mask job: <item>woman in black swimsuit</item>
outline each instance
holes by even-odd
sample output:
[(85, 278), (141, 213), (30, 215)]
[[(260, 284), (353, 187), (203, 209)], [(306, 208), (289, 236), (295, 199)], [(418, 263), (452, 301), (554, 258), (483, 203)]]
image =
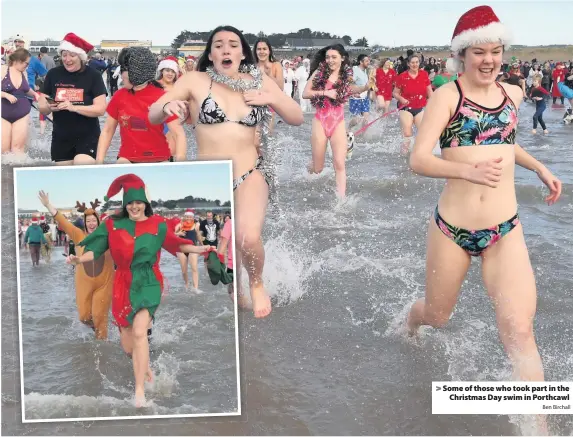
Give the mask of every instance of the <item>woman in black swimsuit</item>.
[[(187, 73), (177, 81), (173, 89), (151, 106), (149, 118), (152, 123), (160, 124), (172, 114), (176, 114), (196, 125), (195, 129), (198, 148), (198, 160), (218, 160), (229, 159), (233, 161), (236, 228), (237, 256), (236, 266), (244, 265), (248, 272), (251, 295), (255, 317), (266, 317), (271, 311), (270, 299), (263, 284), (264, 250), (261, 237), (267, 207), (270, 181), (262, 157), (258, 155), (255, 145), (255, 128), (262, 124), (263, 135), (267, 129), (266, 124), (270, 118), (269, 107), (276, 111), (285, 123), (292, 125), (301, 125), (304, 121), (300, 106), (291, 98), (283, 93), (274, 80), (255, 67), (253, 55), (248, 42), (239, 30), (230, 26), (220, 26), (210, 34), (205, 51), (197, 63), (197, 71)], [(240, 270), (237, 266), (238, 304), (244, 308), (246, 302), (240, 288)], [(268, 152), (263, 143), (263, 153)]]

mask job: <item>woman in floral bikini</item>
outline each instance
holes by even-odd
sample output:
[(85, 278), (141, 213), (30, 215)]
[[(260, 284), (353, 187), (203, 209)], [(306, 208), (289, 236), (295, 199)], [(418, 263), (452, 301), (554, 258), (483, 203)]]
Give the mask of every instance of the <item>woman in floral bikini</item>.
[[(426, 297), (418, 300), (410, 310), (407, 323), (411, 336), (423, 325), (442, 327), (449, 321), (473, 256), (481, 256), (483, 281), (494, 306), (501, 340), (512, 363), (515, 379), (542, 381), (545, 375), (533, 332), (533, 321), (536, 309), (536, 285), (517, 209), (514, 175), (514, 163), (535, 172), (551, 192), (545, 199), (550, 206), (560, 198), (561, 183), (548, 169), (516, 144), (517, 110), (523, 99), (521, 88), (495, 82), (501, 66), (504, 47), (508, 42), (505, 30), (490, 7), (482, 6), (470, 10), (459, 19), (452, 42), (452, 51), (458, 55), (449, 62), (450, 69), (465, 72), (460, 79), (439, 88), (430, 100), (410, 160), (411, 169), (418, 174), (435, 178), (447, 178), (447, 183), (429, 224), (426, 261)], [(439, 139), (442, 152), (442, 160), (431, 153)]]

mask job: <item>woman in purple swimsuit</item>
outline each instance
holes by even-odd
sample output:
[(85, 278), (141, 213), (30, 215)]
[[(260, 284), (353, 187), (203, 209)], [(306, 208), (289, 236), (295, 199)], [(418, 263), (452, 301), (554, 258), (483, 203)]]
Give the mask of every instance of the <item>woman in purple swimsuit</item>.
[(27, 141), (29, 125), (29, 115), (31, 108), (31, 102), (26, 96), (37, 98), (36, 92), (30, 89), (25, 73), (30, 61), (31, 55), (26, 49), (21, 48), (14, 51), (9, 57), (8, 66), (2, 66), (1, 94), (2, 100), (1, 106), (2, 126), (2, 154), (7, 153), (25, 153), (25, 149)]

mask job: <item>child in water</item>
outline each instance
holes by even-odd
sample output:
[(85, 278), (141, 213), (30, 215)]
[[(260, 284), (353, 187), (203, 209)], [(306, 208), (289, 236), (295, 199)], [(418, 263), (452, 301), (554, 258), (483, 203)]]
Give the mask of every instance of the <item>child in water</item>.
[(549, 92), (544, 89), (541, 85), (541, 81), (542, 77), (539, 75), (535, 75), (533, 79), (531, 92), (530, 95), (531, 99), (536, 102), (536, 110), (533, 116), (533, 128), (532, 133), (536, 135), (537, 131), (536, 132), (538, 121), (541, 126), (545, 135), (549, 133), (542, 117), (545, 110), (546, 106), (545, 96), (549, 96)]

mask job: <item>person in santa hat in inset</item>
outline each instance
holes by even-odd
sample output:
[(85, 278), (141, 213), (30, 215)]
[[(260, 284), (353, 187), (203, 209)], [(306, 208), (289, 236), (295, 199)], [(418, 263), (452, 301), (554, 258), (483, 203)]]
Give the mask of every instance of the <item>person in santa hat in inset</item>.
[(29, 250), (33, 266), (39, 266), (40, 254), (41, 247), (47, 245), (48, 243), (46, 240), (44, 233), (42, 229), (39, 225), (38, 217), (34, 216), (31, 221), (31, 223), (26, 232), (24, 236), (24, 242), (28, 250)]
[(42, 92), (52, 100), (48, 100), (42, 95), (39, 100), (39, 108), (41, 113), (45, 115), (53, 114), (53, 128), (51, 150), (51, 159), (58, 165), (78, 165), (95, 163), (98, 141), (100, 134), (100, 126), (98, 117), (103, 116), (106, 108), (107, 89), (100, 73), (86, 65), (88, 54), (93, 48), (91, 44), (72, 33), (68, 33), (60, 44), (58, 50), (62, 60), (62, 65), (51, 69), (46, 76)]
[(189, 56), (186, 58), (185, 65), (185, 69), (184, 71), (185, 73), (194, 71), (195, 69), (195, 57), (193, 56)]
[[(450, 319), (473, 256), (482, 256), (482, 276), (489, 295), (494, 302), (500, 338), (513, 366), (514, 376), (521, 380), (544, 381), (544, 371), (533, 333), (533, 322), (536, 305), (536, 284), (517, 208), (514, 163), (535, 172), (550, 192), (545, 201), (551, 206), (560, 198), (561, 182), (541, 163), (516, 144), (517, 114), (524, 97), (521, 88), (496, 81), (509, 40), (508, 31), (489, 6), (479, 6), (463, 14), (454, 31), (451, 48), (456, 56), (448, 60), (448, 68), (454, 73), (465, 72), (461, 78), (440, 87), (430, 99), (410, 159), (410, 166), (415, 173), (428, 177), (448, 179), (429, 225), (427, 244), (427, 269), (425, 298), (419, 300), (411, 307), (407, 321), (409, 333), (415, 336), (421, 324), (439, 328), (445, 326)], [(438, 139), (442, 152), (441, 159), (433, 154)]]

